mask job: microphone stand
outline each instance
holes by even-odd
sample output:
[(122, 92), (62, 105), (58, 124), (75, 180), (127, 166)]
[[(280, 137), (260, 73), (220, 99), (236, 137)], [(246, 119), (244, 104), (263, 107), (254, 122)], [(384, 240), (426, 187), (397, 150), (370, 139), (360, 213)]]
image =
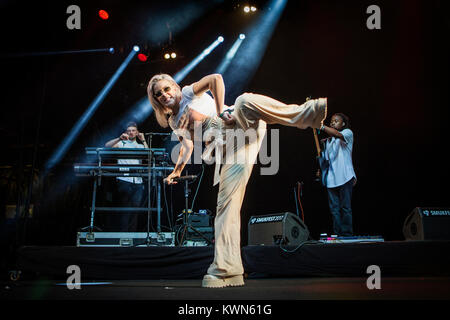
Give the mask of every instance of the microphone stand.
[[(153, 166), (155, 166), (155, 158), (153, 157), (152, 144), (152, 139), (153, 135), (158, 135), (162, 136), (166, 135), (170, 135), (170, 133), (157, 133), (149, 132), (151, 133), (146, 133), (143, 135), (148, 136), (149, 136), (148, 141), (149, 150), (148, 157), (148, 200), (147, 221), (147, 233), (146, 240), (144, 244), (147, 246), (151, 246), (150, 233), (150, 226), (151, 204), (151, 186), (152, 174), (151, 170), (152, 166), (152, 162), (153, 162)], [(155, 179), (155, 188), (157, 183)], [(156, 230), (159, 232), (162, 230)]]
[(183, 217), (183, 225), (184, 225), (181, 239), (179, 243), (179, 247), (183, 245), (183, 241), (186, 235), (186, 239), (188, 240), (188, 237), (186, 233), (190, 229), (204, 239), (208, 244), (212, 244), (212, 242), (205, 236), (199, 231), (195, 228), (189, 223), (188, 214), (188, 199), (190, 190), (188, 184), (188, 180), (190, 179), (185, 179), (184, 183), (185, 203), (185, 211)]
[(152, 174), (151, 170), (153, 157), (152, 154), (152, 136), (150, 133), (148, 143), (149, 148), (148, 159), (148, 183), (147, 181), (148, 187), (148, 202), (147, 207), (148, 205), (147, 216), (147, 233), (146, 240), (144, 244), (148, 247), (151, 243), (150, 236), (150, 224), (151, 204), (151, 182)]

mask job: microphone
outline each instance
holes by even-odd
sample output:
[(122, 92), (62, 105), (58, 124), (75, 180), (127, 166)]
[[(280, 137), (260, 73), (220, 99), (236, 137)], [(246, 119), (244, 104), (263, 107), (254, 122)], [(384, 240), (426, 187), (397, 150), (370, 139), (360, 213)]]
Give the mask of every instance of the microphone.
[(193, 180), (197, 178), (197, 175), (185, 175), (187, 176), (182, 176), (175, 178), (171, 179), (174, 181), (180, 182), (179, 181)]

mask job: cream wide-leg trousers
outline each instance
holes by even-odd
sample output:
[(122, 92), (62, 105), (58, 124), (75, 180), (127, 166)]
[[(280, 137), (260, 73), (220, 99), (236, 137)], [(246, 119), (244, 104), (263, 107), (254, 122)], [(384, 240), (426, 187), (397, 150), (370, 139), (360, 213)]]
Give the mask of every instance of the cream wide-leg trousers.
[(234, 105), (233, 115), (237, 121), (234, 129), (247, 130), (252, 127), (257, 133), (257, 138), (240, 148), (233, 151), (239, 156), (245, 156), (245, 163), (223, 163), (221, 168), (217, 207), (215, 221), (215, 253), (214, 260), (208, 269), (207, 274), (223, 277), (243, 274), (244, 270), (241, 257), (240, 239), (241, 235), (241, 221), (240, 212), (245, 193), (246, 186), (250, 176), (255, 161), (266, 132), (266, 123), (298, 127), (304, 129), (309, 127), (318, 128), (322, 125), (327, 113), (326, 98), (309, 100), (301, 105), (292, 104), (288, 105), (267, 96), (249, 93), (245, 93), (237, 98)]

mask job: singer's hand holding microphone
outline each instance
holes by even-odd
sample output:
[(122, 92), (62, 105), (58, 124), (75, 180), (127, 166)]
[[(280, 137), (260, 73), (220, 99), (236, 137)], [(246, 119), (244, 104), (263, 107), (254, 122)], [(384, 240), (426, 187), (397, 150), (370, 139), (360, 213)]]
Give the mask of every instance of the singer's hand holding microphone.
[(195, 175), (191, 175), (181, 176), (179, 175), (181, 174), (172, 172), (169, 176), (164, 179), (164, 182), (170, 185), (172, 184), (176, 184), (180, 181), (193, 180), (197, 178), (197, 176)]
[(180, 174), (178, 173), (173, 172), (167, 176), (163, 181), (165, 181), (163, 182), (170, 185), (175, 184), (179, 183), (176, 181), (174, 181), (174, 179), (180, 177)]

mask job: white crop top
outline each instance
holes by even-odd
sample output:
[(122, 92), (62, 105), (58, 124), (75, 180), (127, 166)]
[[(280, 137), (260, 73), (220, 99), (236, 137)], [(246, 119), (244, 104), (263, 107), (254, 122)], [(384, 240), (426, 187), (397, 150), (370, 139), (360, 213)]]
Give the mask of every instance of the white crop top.
[(214, 117), (217, 113), (216, 109), (216, 105), (214, 100), (209, 94), (205, 93), (199, 96), (195, 95), (193, 89), (193, 85), (189, 85), (182, 88), (182, 96), (181, 100), (179, 104), (180, 108), (178, 113), (174, 116), (169, 118), (169, 124), (172, 129), (179, 128), (180, 119), (185, 113), (187, 107), (200, 113), (208, 117)]

